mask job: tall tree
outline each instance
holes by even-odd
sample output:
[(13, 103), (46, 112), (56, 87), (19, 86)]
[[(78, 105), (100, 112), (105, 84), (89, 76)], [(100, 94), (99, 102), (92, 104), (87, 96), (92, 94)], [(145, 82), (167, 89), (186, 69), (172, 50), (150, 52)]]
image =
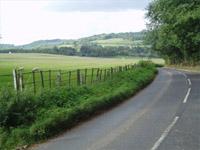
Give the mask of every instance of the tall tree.
[(153, 0), (148, 7), (148, 11), (147, 15), (146, 15), (150, 22), (148, 25), (147, 41), (152, 44), (152, 48), (157, 51), (165, 58), (168, 63), (172, 63), (174, 64), (179, 63), (192, 64), (196, 64), (200, 62), (200, 0)]

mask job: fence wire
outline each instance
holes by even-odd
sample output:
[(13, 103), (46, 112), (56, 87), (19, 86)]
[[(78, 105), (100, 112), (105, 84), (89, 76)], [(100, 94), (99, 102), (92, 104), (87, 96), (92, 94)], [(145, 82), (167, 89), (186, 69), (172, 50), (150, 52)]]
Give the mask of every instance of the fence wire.
[(44, 89), (63, 86), (69, 87), (75, 87), (83, 85), (89, 85), (94, 84), (98, 82), (106, 81), (107, 79), (111, 79), (115, 74), (132, 69), (133, 69), (138, 66), (134, 64), (135, 65), (129, 65), (121, 66), (106, 68), (96, 68), (72, 70), (71, 71), (67, 70), (44, 70), (34, 69), (33, 71), (25, 72), (24, 73), (23, 69), (17, 70), (19, 69), (14, 69), (12, 74), (0, 75), (0, 89), (4, 86), (9, 87), (13, 87), (14, 89), (18, 91), (22, 91), (26, 89), (33, 89), (34, 94), (35, 93)]

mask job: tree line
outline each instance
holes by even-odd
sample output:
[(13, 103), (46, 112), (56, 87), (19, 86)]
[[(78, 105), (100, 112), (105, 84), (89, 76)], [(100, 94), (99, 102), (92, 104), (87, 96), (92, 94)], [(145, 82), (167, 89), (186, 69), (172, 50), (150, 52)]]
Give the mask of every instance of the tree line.
[(105, 57), (122, 56), (133, 56), (150, 57), (158, 57), (158, 55), (147, 47), (139, 47), (141, 46), (135, 47), (131, 47), (121, 46), (117, 47), (109, 46), (105, 47), (98, 45), (82, 45), (80, 49), (80, 55), (83, 56), (101, 57)]
[(195, 65), (200, 64), (200, 0), (155, 0), (148, 5), (148, 10), (147, 17), (150, 22), (148, 25), (148, 31), (146, 41), (152, 45), (152, 48), (161, 54), (168, 64), (176, 64)]
[(106, 57), (125, 56), (132, 56), (151, 57), (158, 57), (158, 55), (153, 51), (149, 49), (151, 48), (145, 47), (128, 47), (124, 46), (114, 47), (105, 47), (95, 44), (84, 44), (86, 45), (82, 45), (79, 50), (76, 49), (72, 47), (56, 47), (56, 46), (52, 48), (40, 48), (29, 50), (31, 49), (25, 50), (27, 49), (13, 49), (1, 50), (0, 53), (42, 53), (55, 54), (73, 56), (79, 56), (98, 57)]

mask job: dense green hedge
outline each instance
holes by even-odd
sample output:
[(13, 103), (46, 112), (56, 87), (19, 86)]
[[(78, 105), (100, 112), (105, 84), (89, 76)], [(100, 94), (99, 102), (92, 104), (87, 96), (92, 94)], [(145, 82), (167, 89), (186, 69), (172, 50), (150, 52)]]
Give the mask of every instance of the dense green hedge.
[(34, 143), (48, 138), (62, 131), (75, 125), (82, 120), (88, 118), (92, 116), (99, 111), (105, 110), (116, 104), (121, 102), (132, 95), (152, 81), (157, 71), (154, 65), (149, 63), (144, 62), (140, 63), (140, 67), (125, 72), (121, 72), (112, 79), (108, 80), (104, 82), (89, 86), (84, 86), (76, 88), (69, 89), (64, 87), (62, 88), (43, 91), (42, 93), (35, 95), (31, 94), (31, 92), (27, 91), (17, 94), (12, 91), (5, 90), (1, 92), (0, 101), (0, 149), (11, 149), (15, 147)]

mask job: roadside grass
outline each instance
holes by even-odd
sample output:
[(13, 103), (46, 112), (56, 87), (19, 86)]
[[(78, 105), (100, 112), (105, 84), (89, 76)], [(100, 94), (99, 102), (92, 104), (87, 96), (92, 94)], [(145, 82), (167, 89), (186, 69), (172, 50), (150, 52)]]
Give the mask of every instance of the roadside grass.
[(0, 95), (0, 149), (4, 150), (8, 150), (42, 141), (76, 125), (81, 121), (93, 116), (97, 113), (107, 109), (125, 100), (132, 95), (133, 95), (139, 90), (143, 88), (153, 80), (157, 72), (155, 65), (151, 63), (142, 62), (139, 67), (133, 69), (125, 72), (121, 72), (114, 76), (113, 79), (109, 79), (104, 82), (88, 86), (82, 86), (70, 89), (65, 87), (50, 89), (52, 90), (45, 90), (42, 92), (34, 95), (29, 91), (25, 91), (21, 93), (17, 93), (4, 89)]
[(178, 69), (192, 72), (196, 72), (200, 73), (200, 65), (193, 66), (189, 66), (175, 65), (168, 65), (167, 67)]

